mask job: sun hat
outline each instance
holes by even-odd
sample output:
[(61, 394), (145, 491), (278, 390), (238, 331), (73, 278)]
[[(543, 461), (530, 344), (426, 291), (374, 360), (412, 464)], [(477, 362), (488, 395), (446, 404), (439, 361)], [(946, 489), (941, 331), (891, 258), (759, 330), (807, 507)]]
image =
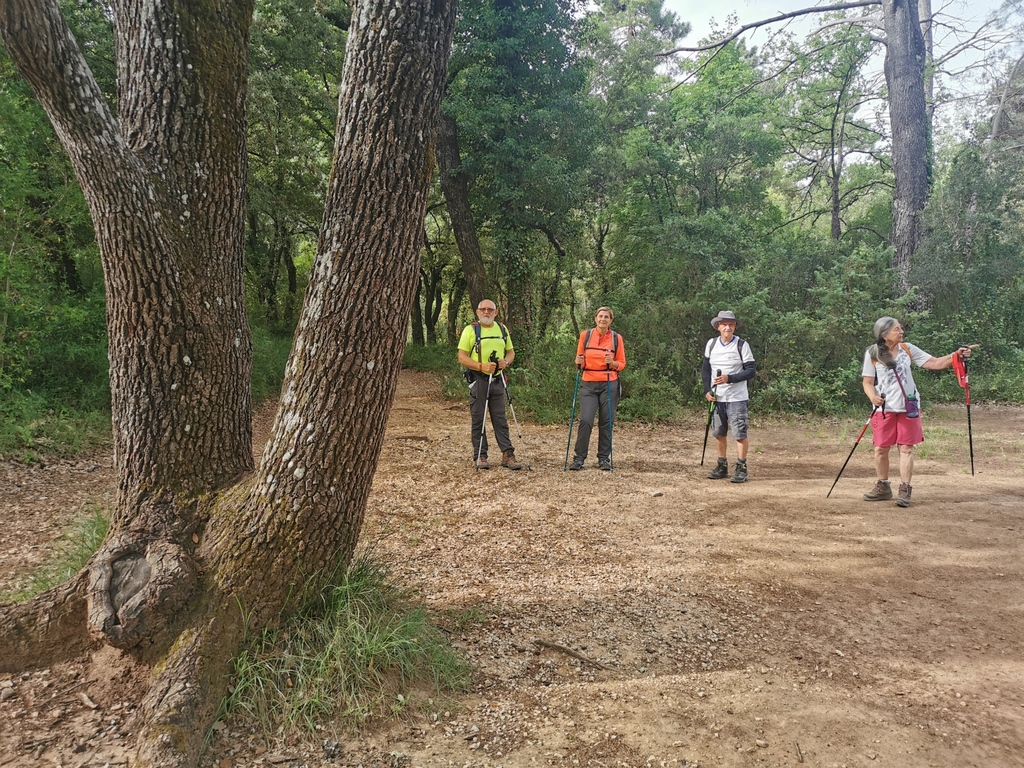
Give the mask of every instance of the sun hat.
[(720, 322), (728, 320), (733, 321), (737, 327), (741, 324), (740, 323), (732, 311), (719, 311), (718, 315), (710, 321), (712, 326), (717, 331)]

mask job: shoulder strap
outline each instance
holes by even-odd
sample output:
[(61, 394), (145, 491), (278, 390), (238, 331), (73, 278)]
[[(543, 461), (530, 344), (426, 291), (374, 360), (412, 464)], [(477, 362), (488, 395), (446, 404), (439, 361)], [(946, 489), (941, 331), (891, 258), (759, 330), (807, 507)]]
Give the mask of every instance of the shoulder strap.
[[(736, 349), (742, 364), (742, 356), (745, 340), (738, 336), (736, 337), (737, 345)], [(709, 357), (714, 344), (718, 339), (716, 338), (709, 339), (705, 347), (705, 357)]]
[[(481, 323), (474, 321), (471, 325), (473, 326), (475, 333), (475, 343), (474, 348), (478, 356), (482, 359), (481, 342), (482, 332)], [(503, 343), (507, 343), (508, 333), (506, 326), (502, 323), (495, 321), (501, 331), (502, 339)]]
[[(475, 343), (474, 348), (479, 358), (481, 355), (481, 326), (479, 322), (473, 322), (471, 325), (473, 326), (475, 333)], [(482, 363), (482, 357), (481, 360)]]
[[(619, 344), (619, 335), (615, 331), (611, 331), (613, 339), (613, 355), (616, 354)], [(592, 327), (587, 332), (584, 338), (584, 350), (588, 349), (591, 336), (594, 330)]]

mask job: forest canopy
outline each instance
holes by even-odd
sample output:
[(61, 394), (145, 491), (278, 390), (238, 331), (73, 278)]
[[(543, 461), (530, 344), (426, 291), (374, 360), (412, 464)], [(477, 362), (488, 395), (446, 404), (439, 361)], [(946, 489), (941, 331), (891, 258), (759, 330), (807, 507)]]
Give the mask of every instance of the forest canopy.
[[(666, 419), (699, 402), (700, 349), (718, 309), (735, 310), (759, 361), (752, 397), (764, 408), (833, 413), (859, 404), (858, 364), (876, 316), (898, 315), (917, 344), (939, 355), (966, 341), (981, 343), (972, 381), (975, 399), (1019, 402), (1024, 392), (1024, 231), (1022, 227), (1024, 67), (1012, 46), (1014, 14), (994, 19), (966, 44), (930, 50), (925, 80), (929, 131), (926, 201), (905, 290), (894, 262), (893, 113), (879, 62), (887, 46), (878, 4), (823, 14), (808, 36), (776, 35), (759, 49), (727, 32), (692, 45), (687, 22), (650, 0), (585, 5), (556, 0), (525, 4), (468, 0), (461, 4), (443, 104), (442, 133), (454, 149), (437, 164), (409, 336), (409, 361), (454, 369), (454, 341), (483, 292), (494, 299), (517, 340), (520, 389), (535, 418), (560, 419), (575, 337), (598, 305), (611, 305), (630, 350), (624, 418)], [(76, 444), (66, 424), (105, 411), (109, 397), (103, 279), (90, 216), (68, 160), (29, 88), (0, 50), (0, 403), (6, 423), (33, 423), (28, 432), (5, 436), (4, 451), (46, 442)], [(248, 307), (253, 334), (255, 398), (276, 393), (309, 274), (330, 170), (338, 87), (351, 9), (340, 0), (260, 0), (251, 33), (245, 252)], [(102, 3), (67, 0), (62, 6), (110, 104), (117, 101), (113, 33)], [(955, 400), (961, 396), (950, 376), (928, 384), (930, 399)], [(971, 69), (970, 90), (954, 53)], [(961, 23), (945, 17), (931, 20), (947, 29)]]

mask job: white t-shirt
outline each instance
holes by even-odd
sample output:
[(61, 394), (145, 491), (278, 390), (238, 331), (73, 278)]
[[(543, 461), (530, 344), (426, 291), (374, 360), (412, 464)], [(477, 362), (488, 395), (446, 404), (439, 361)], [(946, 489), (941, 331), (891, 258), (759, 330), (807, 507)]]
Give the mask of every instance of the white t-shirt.
[[(872, 361), (867, 349), (864, 354), (862, 376), (876, 378), (875, 388), (879, 395), (885, 398), (885, 412), (906, 412), (903, 390), (909, 395), (917, 394), (920, 408), (920, 397), (912, 373), (912, 363), (920, 367), (933, 356), (912, 344), (906, 343), (906, 347), (910, 352), (909, 356), (902, 344), (898, 349), (895, 369), (889, 369), (881, 361)], [(895, 378), (898, 373), (900, 382)], [(899, 388), (901, 381), (903, 389)]]
[[(736, 374), (742, 370), (744, 362), (754, 362), (754, 358), (748, 342), (744, 341), (741, 352), (738, 348), (739, 337), (734, 336), (728, 345), (723, 344), (720, 337), (716, 337), (708, 341), (705, 351), (705, 355), (709, 360), (712, 373), (712, 382), (719, 370), (725, 375)], [(717, 385), (715, 392), (715, 397), (718, 402), (739, 402), (749, 400), (747, 380)]]

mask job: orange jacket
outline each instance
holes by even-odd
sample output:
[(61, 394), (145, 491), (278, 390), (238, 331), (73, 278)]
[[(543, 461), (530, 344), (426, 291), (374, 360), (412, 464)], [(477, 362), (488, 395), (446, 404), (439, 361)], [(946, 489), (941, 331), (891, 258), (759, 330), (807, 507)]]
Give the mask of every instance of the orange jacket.
[[(611, 329), (603, 335), (595, 328), (581, 333), (578, 342), (577, 355), (584, 355), (584, 362), (582, 380), (590, 382), (600, 382), (618, 379), (620, 371), (626, 367), (626, 360), (624, 343), (622, 337)], [(608, 352), (614, 354), (612, 366), (610, 372), (605, 360), (605, 356)], [(618, 336), (617, 350), (614, 340), (614, 336)], [(585, 343), (590, 333), (589, 343)]]

